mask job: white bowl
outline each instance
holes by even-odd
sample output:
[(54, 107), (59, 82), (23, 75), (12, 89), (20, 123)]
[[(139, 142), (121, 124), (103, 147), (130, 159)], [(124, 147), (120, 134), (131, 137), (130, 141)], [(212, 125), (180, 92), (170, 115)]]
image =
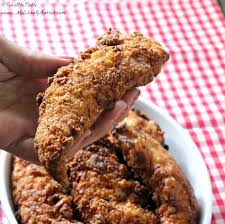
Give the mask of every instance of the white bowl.
[[(212, 195), (211, 184), (208, 172), (204, 162), (199, 151), (191, 138), (186, 130), (184, 129), (175, 121), (164, 111), (144, 98), (139, 98), (135, 104), (135, 108), (145, 113), (148, 117), (153, 119), (157, 121), (161, 128), (165, 133), (165, 143), (169, 146), (169, 150), (186, 175), (192, 186), (196, 195), (200, 209), (201, 213), (199, 224), (211, 224), (212, 206)], [(0, 198), (4, 212), (10, 224), (17, 224), (13, 207), (10, 190), (11, 157), (7, 152), (1, 152), (0, 159), (0, 183), (1, 189), (0, 194)]]

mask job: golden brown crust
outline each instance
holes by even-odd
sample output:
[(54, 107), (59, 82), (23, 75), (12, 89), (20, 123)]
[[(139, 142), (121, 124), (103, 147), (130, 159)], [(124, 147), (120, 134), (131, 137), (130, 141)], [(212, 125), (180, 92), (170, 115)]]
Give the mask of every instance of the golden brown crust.
[[(76, 154), (70, 164), (70, 180), (72, 188), (72, 194), (75, 202), (82, 216), (82, 220), (86, 223), (95, 224), (99, 223), (104, 224), (104, 223), (125, 224), (132, 223), (153, 224), (157, 223), (157, 218), (151, 210), (153, 206), (151, 203), (151, 192), (140, 182), (134, 179), (134, 174), (129, 170), (123, 157), (116, 145), (112, 145), (108, 139), (111, 135), (110, 132), (108, 138), (104, 138), (80, 151)], [(130, 111), (122, 126), (126, 125), (128, 123), (132, 123), (137, 131), (142, 131), (152, 136), (162, 144), (164, 141), (163, 133), (155, 121), (149, 119), (139, 112)]]
[(164, 134), (157, 123), (153, 120), (148, 118), (145, 114), (141, 112), (136, 110), (133, 110), (128, 112), (128, 115), (124, 120), (120, 122), (120, 125), (116, 126), (114, 129), (114, 130), (123, 128), (123, 126), (132, 126), (132, 127), (136, 132), (145, 133), (149, 135), (154, 139), (159, 142), (163, 147), (164, 143)]
[(136, 127), (135, 122), (128, 122), (129, 118), (127, 118), (118, 125), (113, 133), (113, 137), (109, 138), (112, 144), (117, 146), (122, 152), (123, 156), (127, 163), (134, 173), (136, 178), (141, 180), (145, 186), (152, 190), (152, 198), (156, 206), (156, 210), (155, 211), (160, 223), (165, 224), (173, 223), (174, 224), (193, 224), (197, 223), (199, 213), (196, 199), (192, 187), (176, 162), (164, 148), (160, 144), (160, 143), (145, 131), (139, 131)]
[(18, 208), (17, 213), (17, 217), (21, 224), (73, 224), (81, 224), (80, 222), (73, 220), (72, 197), (63, 193), (61, 185), (54, 180), (48, 174), (45, 169), (36, 165), (29, 163), (18, 158), (14, 158), (12, 174), (12, 195), (15, 206)]
[[(198, 215), (198, 206), (192, 188), (183, 173), (174, 160), (167, 151), (162, 148), (164, 141), (163, 133), (158, 125), (154, 121), (150, 120), (144, 115), (138, 112), (133, 111), (129, 113), (127, 118), (115, 127), (113, 131), (103, 138), (95, 143), (78, 152), (69, 163), (68, 161), (70, 186), (70, 196), (63, 193), (62, 188), (57, 182), (52, 179), (43, 168), (36, 166), (16, 158), (12, 175), (13, 197), (15, 203), (18, 207), (18, 212), (21, 217), (22, 223), (46, 223), (61, 224), (78, 223), (72, 219), (75, 215), (72, 209), (72, 201), (76, 206), (80, 215), (79, 219), (88, 224), (126, 224), (130, 223), (153, 224), (196, 224)], [(55, 197), (58, 201), (55, 205)]]
[(134, 87), (145, 85), (152, 81), (156, 75), (160, 72), (162, 65), (168, 60), (169, 56), (158, 43), (148, 39), (139, 33), (124, 35), (118, 32), (109, 30), (108, 33), (98, 40), (97, 47), (88, 49), (81, 53), (80, 57), (73, 63), (67, 66), (60, 68), (51, 80), (49, 80), (50, 85), (43, 96), (39, 95), (38, 102), (41, 103), (39, 107), (39, 123), (35, 138), (35, 146), (40, 160), (51, 174), (65, 185), (67, 185), (64, 153), (66, 149), (74, 144), (78, 135), (82, 134), (86, 130), (92, 126), (101, 112), (111, 106), (114, 102), (122, 97), (126, 91)]
[(85, 223), (99, 223), (103, 224), (105, 223), (126, 224), (131, 223), (156, 224), (157, 222), (156, 216), (151, 212), (141, 206), (145, 207), (148, 190), (137, 181), (129, 179), (130, 174), (125, 165), (120, 163), (116, 154), (112, 148), (108, 148), (101, 145), (96, 144), (78, 152), (71, 163), (71, 174), (70, 179), (72, 183), (72, 191), (75, 203), (80, 211), (82, 218)]

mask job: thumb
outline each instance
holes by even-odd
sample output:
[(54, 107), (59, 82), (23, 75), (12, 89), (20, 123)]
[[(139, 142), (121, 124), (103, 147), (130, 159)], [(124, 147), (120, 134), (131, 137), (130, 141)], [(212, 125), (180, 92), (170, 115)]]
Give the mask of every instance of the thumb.
[(43, 53), (34, 51), (20, 46), (10, 41), (3, 37), (0, 37), (0, 61), (11, 71), (17, 74), (17, 75), (21, 75), (30, 78), (42, 78), (47, 77), (55, 73), (58, 68), (66, 65), (72, 62), (74, 60), (71, 58), (66, 58), (47, 55)]

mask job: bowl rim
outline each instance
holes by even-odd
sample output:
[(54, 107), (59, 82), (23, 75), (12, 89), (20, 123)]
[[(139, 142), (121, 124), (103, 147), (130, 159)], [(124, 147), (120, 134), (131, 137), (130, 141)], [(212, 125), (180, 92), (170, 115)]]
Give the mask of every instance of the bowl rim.
[[(11, 162), (12, 158), (11, 154), (7, 153), (7, 152), (2, 150), (0, 153), (0, 185), (2, 189), (1, 188), (0, 195), (0, 200), (3, 212), (4, 215), (9, 224), (18, 224), (15, 214), (12, 207), (10, 204), (14, 202), (12, 202), (11, 193), (11, 183), (4, 183), (7, 181), (5, 177), (8, 173), (8, 178), (10, 182), (11, 178), (11, 168), (7, 171), (5, 171), (5, 167), (9, 166), (11, 167)], [(7, 186), (9, 187), (7, 190)]]
[[(186, 129), (185, 129), (176, 121), (168, 114), (168, 112), (163, 109), (159, 108), (158, 106), (151, 102), (146, 98), (140, 96), (136, 102), (135, 101), (135, 105), (140, 104), (147, 107), (150, 110), (162, 117), (178, 130), (183, 138), (188, 139), (190, 142), (191, 146), (199, 158), (202, 167), (205, 171), (204, 172), (205, 177), (207, 180), (208, 192), (209, 196), (208, 196), (211, 200), (207, 204), (207, 209), (206, 217), (204, 217), (205, 222), (203, 224), (211, 224), (212, 210), (213, 196), (212, 191), (212, 187), (208, 170), (204, 160), (200, 152)], [(0, 153), (0, 187), (1, 185), (0, 197), (1, 205), (6, 218), (10, 224), (18, 224), (13, 209), (10, 204), (12, 203), (11, 194), (11, 188), (12, 187), (8, 188), (10, 183), (4, 183), (8, 180), (6, 180), (6, 175), (8, 174), (9, 181), (11, 178), (11, 169), (6, 171), (5, 168), (11, 166), (11, 161), (12, 155), (2, 150)]]

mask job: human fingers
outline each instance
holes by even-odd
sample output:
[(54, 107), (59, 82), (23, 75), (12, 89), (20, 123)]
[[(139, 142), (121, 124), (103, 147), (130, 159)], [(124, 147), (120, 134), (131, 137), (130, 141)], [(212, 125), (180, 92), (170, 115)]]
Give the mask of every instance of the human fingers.
[(122, 115), (118, 118), (119, 119), (114, 122), (117, 123), (121, 121), (126, 117), (128, 113), (131, 109), (133, 107), (134, 103), (139, 96), (140, 94), (140, 90), (136, 88), (134, 88), (132, 89), (127, 91), (123, 97), (122, 99), (127, 105), (127, 109), (121, 114)]
[(54, 74), (59, 67), (64, 66), (72, 62), (74, 60), (68, 56), (68, 58), (62, 57), (51, 56), (40, 52), (36, 52), (30, 49), (25, 48), (18, 45), (10, 41), (3, 37), (0, 37), (0, 60), (9, 70), (14, 72), (18, 75), (21, 75), (30, 78), (37, 78), (46, 77)]
[(74, 59), (74, 57), (68, 56), (60, 56), (62, 55), (58, 56), (58, 57), (66, 59), (70, 59), (72, 62)]
[(140, 90), (136, 88), (133, 88), (133, 89), (126, 92), (122, 99), (122, 100), (117, 101), (112, 111), (105, 111), (99, 118), (96, 122), (94, 126), (94, 128), (92, 128), (91, 135), (85, 136), (86, 137), (80, 139), (79, 144), (76, 145), (76, 150), (77, 150), (86, 146), (94, 142), (104, 136), (115, 124), (124, 119), (127, 115), (128, 111), (129, 111), (140, 94)]
[(115, 122), (127, 108), (127, 104), (124, 101), (120, 100), (116, 102), (114, 107), (112, 110), (104, 111), (99, 117), (91, 129), (87, 136), (81, 138), (79, 142), (72, 147), (70, 151), (70, 156), (75, 154), (78, 150), (94, 142), (102, 137), (112, 128), (115, 123)]
[(87, 138), (91, 136), (91, 131), (89, 128), (83, 135), (79, 136), (78, 137), (76, 140), (76, 144), (72, 147), (68, 149), (65, 153), (66, 153), (66, 157), (69, 158), (73, 157), (77, 151), (81, 148), (82, 148), (82, 145), (84, 141), (86, 141)]
[[(93, 128), (91, 136), (87, 136), (89, 137), (83, 139), (83, 140), (80, 144), (80, 146), (84, 147), (85, 146), (92, 143), (93, 142), (104, 136), (112, 127), (114, 125), (125, 118), (126, 117), (128, 112), (132, 107), (135, 101), (138, 97), (140, 94), (140, 90), (136, 88), (134, 88), (126, 92), (122, 99), (122, 100), (116, 102), (114, 109), (111, 111), (106, 111), (95, 124), (95, 127)], [(122, 103), (123, 104), (122, 109), (120, 105), (120, 104)], [(109, 120), (109, 116), (112, 118), (110, 122)], [(119, 110), (117, 109), (120, 108)]]

